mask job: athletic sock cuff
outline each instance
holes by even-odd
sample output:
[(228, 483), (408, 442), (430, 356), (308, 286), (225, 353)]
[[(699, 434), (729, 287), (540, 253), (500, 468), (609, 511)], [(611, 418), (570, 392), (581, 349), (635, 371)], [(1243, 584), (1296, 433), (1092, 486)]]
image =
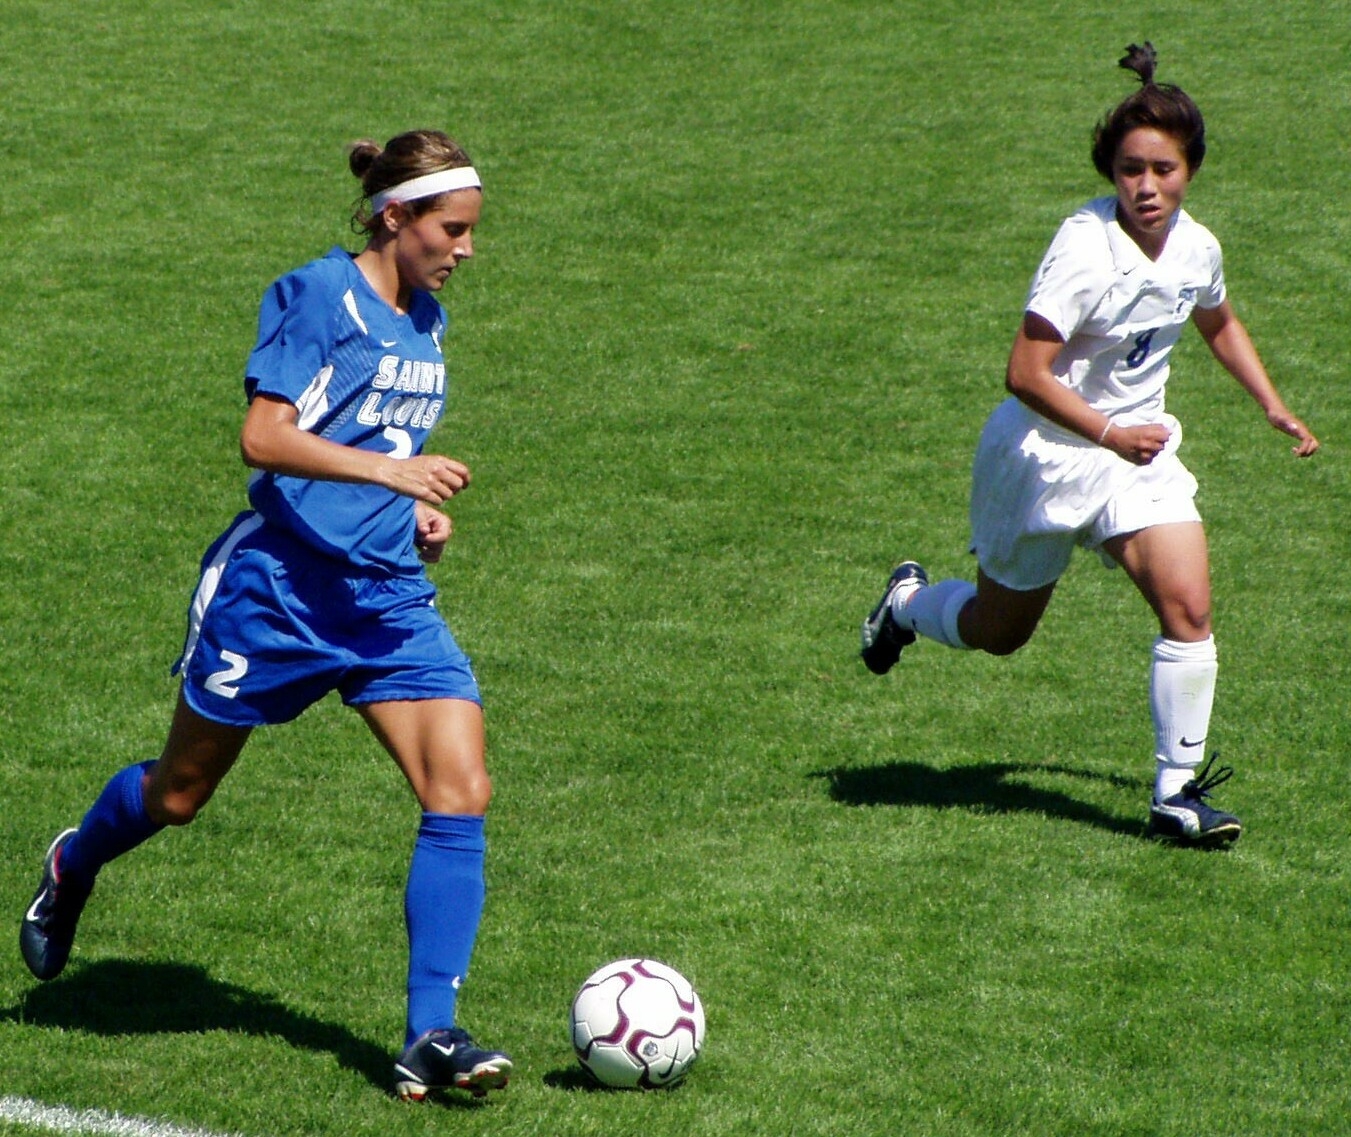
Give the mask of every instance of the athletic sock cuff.
[(471, 852), (482, 852), (486, 849), (485, 818), (479, 815), (462, 815), (424, 812), (418, 834), (418, 841), (438, 848)]
[(134, 774), (129, 771), (125, 774), (121, 783), (121, 795), (123, 807), (129, 819), (133, 820), (140, 826), (155, 832), (164, 827), (152, 822), (146, 810), (143, 789), (145, 776), (150, 774), (158, 763), (154, 759), (131, 767), (138, 772)]
[(1154, 658), (1160, 662), (1199, 663), (1213, 662), (1217, 660), (1217, 652), (1213, 635), (1201, 641), (1188, 642), (1172, 640), (1161, 636), (1156, 639), (1153, 650)]
[(953, 587), (944, 602), (942, 612), (942, 628), (948, 644), (954, 648), (961, 650), (971, 650), (959, 633), (959, 617), (966, 605), (976, 594), (976, 588), (968, 582), (960, 582), (966, 587)]

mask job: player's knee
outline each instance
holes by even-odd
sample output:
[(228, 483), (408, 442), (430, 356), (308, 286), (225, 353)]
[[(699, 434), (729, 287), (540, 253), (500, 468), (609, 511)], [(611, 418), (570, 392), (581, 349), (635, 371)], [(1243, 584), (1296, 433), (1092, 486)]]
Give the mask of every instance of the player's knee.
[(997, 621), (986, 623), (977, 621), (963, 636), (969, 646), (995, 656), (1007, 656), (1013, 654), (1028, 643), (1036, 629), (1036, 622), (1008, 621)]
[(976, 600), (965, 607), (959, 618), (957, 630), (965, 646), (996, 656), (1008, 656), (1025, 646), (1036, 631), (1050, 594), (1050, 588), (1038, 590), (1034, 593), (1022, 593), (1000, 588), (987, 581), (983, 581), (984, 594), (978, 593)]
[(421, 804), (424, 810), (440, 813), (479, 816), (486, 814), (491, 800), (492, 792), (491, 779), (485, 770), (466, 776), (462, 776), (452, 780), (436, 781), (425, 788)]
[(152, 782), (145, 795), (145, 811), (155, 823), (167, 826), (185, 826), (193, 821), (210, 799), (210, 793), (191, 789), (157, 791)]
[(1177, 600), (1166, 609), (1161, 630), (1167, 638), (1185, 642), (1194, 642), (1204, 639), (1211, 634), (1211, 611), (1208, 598), (1189, 599), (1184, 597)]
[(487, 812), (492, 796), (492, 784), (489, 776), (485, 771), (478, 774), (467, 782), (462, 789), (464, 804), (463, 812), (467, 814), (481, 815)]
[(1027, 644), (1031, 637), (1031, 630), (1025, 631), (1021, 629), (1002, 629), (987, 636), (984, 642), (979, 645), (981, 649), (988, 654), (1001, 657), (1011, 655)]

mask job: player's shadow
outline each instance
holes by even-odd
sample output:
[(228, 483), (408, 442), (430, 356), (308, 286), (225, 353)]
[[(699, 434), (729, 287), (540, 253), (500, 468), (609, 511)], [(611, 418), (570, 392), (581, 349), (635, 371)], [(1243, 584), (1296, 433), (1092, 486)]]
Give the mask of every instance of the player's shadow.
[(883, 805), (928, 807), (939, 809), (959, 808), (984, 813), (1034, 813), (1094, 826), (1123, 835), (1142, 836), (1146, 827), (1141, 819), (1124, 819), (1063, 792), (1026, 783), (1022, 778), (1051, 776), (1098, 780), (1138, 792), (1141, 786), (1130, 779), (1061, 766), (1017, 763), (995, 763), (938, 769), (920, 763), (895, 761), (879, 766), (859, 768), (843, 767), (814, 773), (810, 776), (826, 780), (832, 800), (851, 806)]
[(60, 978), (29, 989), (18, 1005), (0, 1011), (0, 1021), (112, 1035), (145, 1034), (189, 1034), (215, 1030), (281, 1038), (294, 1047), (333, 1054), (342, 1066), (361, 1075), (384, 1091), (390, 1093), (392, 1057), (388, 1051), (360, 1038), (344, 1027), (289, 1009), (275, 998), (211, 978), (202, 967), (181, 964), (108, 960), (73, 966)]

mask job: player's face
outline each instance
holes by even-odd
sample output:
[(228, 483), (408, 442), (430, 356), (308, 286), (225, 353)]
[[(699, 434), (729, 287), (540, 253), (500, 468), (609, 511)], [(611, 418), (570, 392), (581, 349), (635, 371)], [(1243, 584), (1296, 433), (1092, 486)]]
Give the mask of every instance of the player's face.
[(396, 255), (401, 285), (434, 292), (440, 290), (459, 263), (473, 255), (473, 230), (480, 218), (482, 194), (478, 189), (464, 189), (443, 195), (435, 207), (399, 227), (396, 245)]
[(1118, 198), (1118, 218), (1122, 226), (1148, 256), (1155, 257), (1162, 251), (1171, 222), (1182, 204), (1191, 175), (1181, 141), (1155, 128), (1141, 127), (1126, 133), (1118, 148), (1113, 163), (1113, 178)]

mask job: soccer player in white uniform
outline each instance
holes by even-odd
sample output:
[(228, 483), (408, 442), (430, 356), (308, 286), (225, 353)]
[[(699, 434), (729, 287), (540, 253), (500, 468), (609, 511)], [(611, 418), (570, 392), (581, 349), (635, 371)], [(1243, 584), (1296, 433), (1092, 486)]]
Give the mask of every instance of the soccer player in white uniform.
[(400, 1097), (422, 1099), (430, 1090), (454, 1087), (479, 1095), (505, 1086), (513, 1064), (503, 1052), (481, 1049), (455, 1021), (457, 994), (468, 967), (484, 902), (484, 819), (490, 796), (479, 690), (472, 669), (434, 605), (435, 593), (422, 564), (439, 559), (452, 527), (439, 507), (469, 484), (470, 470), (460, 461), (422, 451), (445, 403), (444, 312), (434, 295), (472, 251), (482, 200), (480, 179), (460, 145), (438, 131), (410, 131), (386, 143), (357, 142), (348, 161), (365, 192), (355, 220), (369, 238), (356, 256), (338, 249), (280, 278), (263, 297), (257, 343), (247, 363), (241, 450), (255, 473), (249, 484), (250, 505), (208, 549), (190, 609), (178, 705), (160, 758), (116, 773), (77, 827), (59, 834), (48, 849), (39, 888), (21, 923), (21, 951), (35, 977), (52, 980), (67, 963), (80, 915), (101, 867), (168, 826), (191, 822), (229, 771), (254, 727), (290, 721), (331, 690), (358, 711), (404, 773), (422, 809), (404, 897), (409, 944), (407, 1026), (394, 1080)]
[(1130, 47), (1120, 65), (1137, 73), (1143, 85), (1099, 123), (1092, 148), (1095, 167), (1115, 186), (1115, 193), (1090, 202), (1063, 223), (1034, 278), (1005, 379), (1011, 396), (992, 413), (984, 428), (974, 460), (971, 503), (972, 547), (978, 558), (977, 582), (953, 579), (930, 583), (921, 565), (908, 561), (895, 568), (882, 598), (862, 625), (862, 659), (874, 673), (886, 673), (917, 634), (954, 648), (1009, 655), (1030, 639), (1077, 545), (1123, 567), (1158, 617), (1160, 632), (1153, 649), (1149, 696), (1155, 734), (1156, 776), (1149, 823), (1151, 834), (1183, 842), (1214, 845), (1238, 839), (1241, 823), (1205, 800), (1233, 771), (1202, 766), (1217, 673), (1206, 535), (1193, 501), (1197, 483), (1177, 456), (1183, 432), (1163, 403), (1171, 351), (1188, 321), (1197, 327), (1218, 361), (1258, 403), (1271, 426), (1295, 438), (1294, 454), (1309, 457), (1320, 445), (1310, 430), (1285, 407), (1227, 297), (1218, 242), (1182, 208), (1185, 193), (1205, 154), (1204, 122), (1193, 101), (1178, 87), (1154, 83), (1155, 53), (1149, 44)]

